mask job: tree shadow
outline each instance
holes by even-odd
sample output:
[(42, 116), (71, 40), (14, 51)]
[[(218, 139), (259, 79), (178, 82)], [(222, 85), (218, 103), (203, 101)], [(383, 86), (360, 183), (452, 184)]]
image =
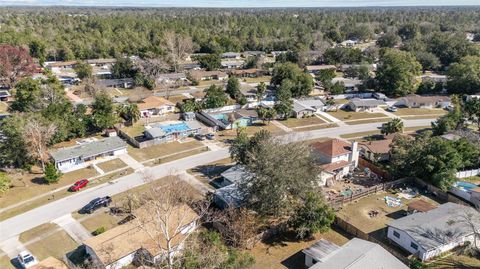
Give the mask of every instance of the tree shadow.
[(48, 183), (45, 179), (44, 177), (36, 177), (32, 179), (31, 178), (31, 183), (39, 185), (47, 185)]
[(290, 269), (302, 269), (306, 268), (305, 263), (305, 255), (301, 250), (281, 262), (282, 265)]
[(392, 212), (386, 215), (389, 218), (393, 219), (397, 219), (407, 216), (407, 212), (408, 213), (406, 210), (402, 209), (403, 210), (397, 210), (399, 211)]

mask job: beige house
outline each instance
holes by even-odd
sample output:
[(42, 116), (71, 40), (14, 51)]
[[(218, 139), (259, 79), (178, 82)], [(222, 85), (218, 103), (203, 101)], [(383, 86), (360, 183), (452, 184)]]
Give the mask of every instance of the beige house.
[(175, 110), (175, 104), (162, 97), (154, 96), (150, 96), (144, 99), (143, 99), (141, 103), (138, 103), (138, 107), (140, 111), (141, 117), (148, 118), (148, 117), (159, 116), (169, 113), (173, 113)]
[(413, 94), (400, 98), (395, 104), (395, 106), (402, 106), (410, 108), (437, 108), (435, 107), (445, 108), (451, 105), (451, 98), (447, 96), (423, 96)]
[(53, 257), (48, 257), (37, 264), (32, 266), (33, 267), (29, 267), (29, 269), (69, 269), (63, 262)]

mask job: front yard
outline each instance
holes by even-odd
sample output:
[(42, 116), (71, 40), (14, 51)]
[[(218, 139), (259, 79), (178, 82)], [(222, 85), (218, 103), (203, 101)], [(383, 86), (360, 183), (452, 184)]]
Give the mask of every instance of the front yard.
[(290, 118), (286, 120), (282, 121), (278, 121), (282, 124), (290, 128), (303, 127), (303, 126), (316, 125), (327, 123), (325, 121), (315, 116), (312, 117), (304, 118)]
[(33, 243), (29, 244), (27, 247), (35, 257), (41, 261), (51, 256), (61, 260), (66, 253), (71, 251), (78, 247), (78, 245), (65, 231), (61, 230), (48, 236), (43, 239)]
[(268, 84), (271, 80), (271, 76), (259, 76), (261, 77), (251, 78), (244, 78), (240, 80), (247, 83), (257, 83), (264, 82)]
[(339, 111), (331, 112), (327, 112), (327, 113), (336, 118), (342, 121), (349, 121), (366, 119), (375, 118), (382, 118), (387, 117), (385, 114), (381, 113), (360, 112), (347, 111), (343, 110), (342, 110), (337, 110)]
[(132, 147), (129, 144), (128, 149), (129, 154), (135, 159), (140, 162), (144, 162), (148, 160), (159, 158), (178, 153), (183, 151), (187, 151), (204, 147), (203, 143), (195, 140), (190, 141), (181, 143), (177, 141), (172, 142), (168, 142), (152, 146), (141, 149)]
[(398, 111), (392, 113), (394, 114), (401, 117), (408, 116), (427, 116), (429, 115), (434, 116), (443, 115), (447, 113), (447, 111), (443, 109), (433, 108), (435, 109), (419, 108), (398, 108)]
[(117, 158), (118, 159), (115, 159), (98, 164), (96, 165), (106, 173), (123, 168), (127, 167), (127, 164), (126, 164), (121, 160)]
[[(245, 129), (248, 135), (250, 136), (260, 131), (261, 130), (266, 130), (270, 132), (274, 135), (278, 135), (285, 134), (283, 130), (276, 126), (272, 123), (267, 124), (269, 123), (264, 124), (260, 122), (258, 122), (251, 126), (246, 127)], [(217, 132), (218, 139), (222, 141), (233, 139), (237, 136), (237, 129), (234, 129), (230, 130), (225, 130)]]

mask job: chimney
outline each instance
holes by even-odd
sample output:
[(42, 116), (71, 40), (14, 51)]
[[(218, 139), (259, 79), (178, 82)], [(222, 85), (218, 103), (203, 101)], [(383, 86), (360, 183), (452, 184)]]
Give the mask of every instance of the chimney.
[(351, 150), (352, 152), (349, 157), (349, 162), (352, 163), (353, 163), (354, 167), (357, 167), (358, 165), (359, 152), (358, 147), (358, 142), (354, 141), (353, 141), (351, 145)]

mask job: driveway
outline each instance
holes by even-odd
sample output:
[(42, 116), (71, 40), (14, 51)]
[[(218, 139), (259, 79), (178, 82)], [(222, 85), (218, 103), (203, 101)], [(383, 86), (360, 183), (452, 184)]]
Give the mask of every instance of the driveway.
[[(80, 192), (67, 197), (36, 208), (24, 213), (5, 220), (0, 223), (0, 242), (1, 242), (30, 229), (42, 224), (47, 223), (77, 210), (95, 198), (107, 195), (112, 196), (116, 194), (124, 192), (132, 188), (145, 184), (143, 171), (140, 171), (112, 181)], [(202, 165), (220, 160), (230, 156), (228, 148), (221, 148), (217, 150), (205, 152), (152, 167), (145, 168), (145, 173), (155, 175), (155, 179), (157, 179)], [(351, 126), (345, 126), (294, 133), (290, 133), (279, 137), (280, 141), (287, 142), (304, 141), (324, 137), (335, 137), (346, 134), (376, 130), (381, 127), (381, 123), (370, 123)], [(418, 120), (404, 120), (404, 127), (417, 127), (430, 126), (432, 119), (420, 119)]]
[(68, 214), (63, 216), (52, 221), (52, 222), (57, 224), (65, 230), (70, 236), (73, 240), (79, 244), (82, 244), (83, 242), (84, 241), (92, 236), (78, 221), (71, 216), (71, 214)]

